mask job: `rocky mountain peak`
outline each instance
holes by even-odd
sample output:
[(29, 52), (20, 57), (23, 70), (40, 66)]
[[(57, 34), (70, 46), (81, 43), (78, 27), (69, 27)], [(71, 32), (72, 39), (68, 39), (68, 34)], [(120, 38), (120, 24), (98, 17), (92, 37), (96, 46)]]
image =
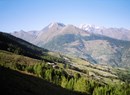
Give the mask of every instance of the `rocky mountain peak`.
[(62, 27), (66, 26), (62, 23), (57, 22), (53, 22), (49, 24), (48, 27), (48, 28), (55, 27)]

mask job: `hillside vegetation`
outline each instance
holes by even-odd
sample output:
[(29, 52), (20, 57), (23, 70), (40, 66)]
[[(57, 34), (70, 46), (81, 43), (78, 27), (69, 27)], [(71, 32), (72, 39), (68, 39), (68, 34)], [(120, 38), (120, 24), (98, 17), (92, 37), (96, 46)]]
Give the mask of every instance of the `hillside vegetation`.
[[(0, 49), (0, 71), (1, 69), (0, 76), (1, 76), (0, 81), (3, 87), (1, 91), (7, 91), (4, 93), (16, 95), (21, 95), (21, 93), (25, 95), (39, 95), (43, 94), (48, 95), (52, 95), (52, 93), (55, 95), (129, 95), (130, 93), (130, 73), (129, 69), (119, 68), (114, 68), (110, 66), (106, 65), (91, 64), (86, 60), (80, 58), (76, 58), (71, 56), (66, 56), (59, 53), (54, 53), (38, 47), (20, 39), (4, 33), (1, 33), (0, 44), (1, 45)], [(12, 46), (9, 45), (12, 44)]]
[[(39, 79), (42, 80), (46, 80), (56, 85), (60, 86), (69, 90), (74, 91), (80, 92), (80, 93), (76, 95), (78, 95), (82, 94), (87, 95), (85, 94), (92, 95), (98, 95), (100, 92), (100, 95), (116, 95), (118, 92), (118, 95), (129, 95), (130, 93), (130, 85), (125, 83), (126, 82), (119, 82), (113, 85), (109, 84), (106, 84), (101, 81), (98, 81), (94, 79), (90, 78), (88, 78), (84, 76), (80, 72), (80, 71), (77, 72), (75, 68), (73, 75), (70, 73), (66, 71), (69, 69), (65, 69), (58, 67), (60, 68), (55, 68), (51, 65), (50, 65), (46, 62), (30, 58), (19, 55), (14, 54), (9, 52), (1, 51), (0, 52), (0, 64), (2, 67), (0, 68), (4, 67), (12, 69), (22, 73), (33, 76), (41, 78)], [(33, 91), (33, 88), (28, 88), (27, 92), (25, 91), (27, 94), (29, 89), (30, 92), (30, 90)], [(14, 75), (15, 76), (17, 81), (20, 81), (19, 78), (18, 78)], [(25, 82), (25, 85), (23, 84), (24, 87), (28, 82), (30, 84), (29, 80), (26, 84), (26, 80)], [(61, 95), (60, 92), (57, 92), (58, 95)], [(46, 89), (41, 87), (40, 89)], [(15, 84), (14, 82), (14, 86), (17, 87)], [(10, 80), (7, 80), (9, 82), (10, 84)], [(21, 88), (19, 85), (18, 87), (21, 89)], [(121, 90), (121, 89), (125, 89), (126, 90)], [(38, 87), (41, 85), (40, 83)], [(8, 90), (10, 89), (8, 88), (7, 88)], [(30, 77), (29, 79), (31, 80)], [(40, 92), (43, 93), (45, 92)], [(6, 79), (5, 82), (6, 83)], [(118, 85), (118, 89), (117, 87)], [(11, 93), (10, 91), (9, 93)], [(39, 95), (41, 95), (40, 93)], [(67, 95), (66, 93), (65, 95)], [(24, 80), (23, 81), (24, 83)]]

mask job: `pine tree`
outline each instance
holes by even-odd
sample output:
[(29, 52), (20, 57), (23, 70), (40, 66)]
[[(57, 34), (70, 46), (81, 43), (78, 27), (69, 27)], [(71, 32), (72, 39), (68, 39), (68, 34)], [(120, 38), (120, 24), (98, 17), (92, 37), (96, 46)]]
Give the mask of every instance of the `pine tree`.
[(74, 79), (72, 78), (68, 81), (67, 86), (66, 88), (72, 90), (73, 90), (74, 83)]
[(46, 69), (45, 75), (45, 79), (49, 81), (52, 81), (52, 74), (53, 70), (52, 69), (48, 69), (47, 71)]
[(76, 83), (74, 83), (74, 90), (76, 91), (83, 92), (87, 93), (87, 86), (86, 79), (85, 79), (81, 77), (81, 78), (78, 79)]
[(62, 77), (61, 85), (63, 88), (67, 88), (66, 87), (68, 83), (68, 79), (67, 81), (66, 77), (62, 76), (61, 79)]

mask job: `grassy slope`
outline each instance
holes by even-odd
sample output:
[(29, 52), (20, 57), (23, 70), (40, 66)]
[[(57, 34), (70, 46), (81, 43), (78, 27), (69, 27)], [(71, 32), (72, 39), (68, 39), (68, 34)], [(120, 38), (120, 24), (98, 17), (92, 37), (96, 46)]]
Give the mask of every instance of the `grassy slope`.
[(7, 94), (16, 95), (22, 95), (20, 94), (27, 95), (52, 95), (53, 92), (53, 95), (80, 95), (80, 93), (67, 90), (68, 89), (61, 88), (61, 87), (51, 83), (47, 81), (42, 79), (43, 78), (38, 78), (38, 76), (34, 74), (30, 73), (29, 73), (26, 71), (22, 71), (17, 68), (16, 65), (19, 64), (23, 66), (28, 66), (28, 67), (36, 64), (40, 64), (41, 63), (46, 64), (46, 63), (40, 60), (35, 59), (28, 57), (24, 57), (26, 56), (19, 55), (9, 52), (1, 50), (0, 51), (0, 83), (2, 88), (1, 93), (4, 92), (4, 94), (2, 95), (9, 95)]
[[(50, 55), (58, 57), (58, 58), (63, 57), (66, 59), (67, 59), (68, 63), (67, 64), (63, 64), (59, 63), (58, 65), (60, 65), (58, 66), (66, 70), (70, 75), (74, 75), (75, 73), (79, 73), (85, 77), (90, 78), (88, 79), (92, 80), (90, 79), (95, 80), (101, 83), (109, 84), (114, 85), (119, 83), (119, 84), (127, 81), (130, 82), (130, 81), (129, 77), (130, 73), (129, 69), (119, 68), (120, 67), (115, 68), (108, 65), (92, 64), (90, 63), (86, 60), (80, 58), (76, 58), (71, 56), (68, 57), (68, 56), (61, 55), (60, 53), (48, 52)], [(66, 65), (70, 65), (67, 67), (66, 69)]]
[[(25, 71), (22, 71), (24, 74), (20, 75), (22, 74), (16, 71), (13, 71), (14, 72), (16, 73), (11, 73), (12, 71), (13, 70), (7, 69), (2, 72), (3, 69), (0, 69), (0, 83), (2, 87), (3, 87), (1, 91), (5, 91), (6, 89), (5, 95), (10, 94), (16, 95), (21, 95), (21, 93), (25, 95), (41, 95), (42, 92), (45, 95), (52, 95), (52, 93), (54, 93), (53, 95), (71, 95), (71, 94), (72, 92), (67, 91), (69, 90), (62, 90), (63, 88), (58, 87), (60, 86), (52, 85), (52, 84), (48, 82), (43, 80), (44, 79), (38, 78), (39, 77), (38, 76), (32, 73), (31, 74), (27, 72), (25, 68)], [(1, 65), (8, 68), (15, 69), (21, 72), (20, 70), (22, 69), (18, 69), (17, 65), (19, 64), (24, 67), (24, 66), (29, 67), (32, 65), (38, 64), (41, 63), (46, 64), (46, 62), (39, 60), (38, 60), (31, 58), (20, 55), (19, 55), (5, 51), (0, 50), (0, 65)], [(87, 73), (82, 72), (82, 71), (81, 67), (80, 70), (76, 68), (70, 66), (69, 68), (62, 68), (70, 74), (74, 75), (75, 73), (79, 73), (87, 78), (91, 79), (89, 80), (97, 81), (96, 78), (96, 77), (101, 75), (95, 74), (95, 76), (85, 76), (89, 74)], [(104, 83), (104, 80), (102, 79), (105, 79), (105, 81), (107, 80), (108, 85), (110, 85), (109, 83), (113, 83), (114, 86), (114, 81), (113, 81), (109, 78), (102, 77), (104, 78), (98, 80), (99, 85), (100, 84)], [(90, 66), (90, 67), (87, 68), (97, 71), (99, 74), (98, 69), (100, 72), (99, 68), (95, 68)], [(82, 62), (84, 61), (80, 59), (78, 59), (79, 64), (82, 64), (80, 63), (80, 61)], [(119, 72), (124, 71), (126, 70), (122, 70), (118, 69)], [(127, 73), (125, 77), (128, 78)], [(76, 93), (78, 94), (77, 95), (80, 95), (80, 93)], [(85, 65), (82, 66), (86, 68)], [(26, 75), (24, 76), (22, 78), (22, 75)], [(72, 95), (76, 95), (76, 94), (72, 94)], [(37, 76), (38, 77), (35, 77), (33, 76)], [(67, 71), (70, 70), (70, 72)], [(117, 79), (120, 80), (120, 79), (121, 78)], [(78, 64), (78, 63), (77, 63), (74, 64)], [(32, 76), (29, 75), (34, 75)], [(34, 79), (32, 78), (33, 77), (34, 77)], [(76, 58), (75, 61), (76, 62)], [(60, 62), (59, 64), (61, 64)], [(91, 72), (90, 70), (89, 72)], [(41, 83), (40, 81), (41, 79)], [(88, 65), (89, 67), (89, 64)], [(101, 70), (101, 67), (100, 68)], [(122, 76), (121, 77), (122, 79)], [(119, 83), (120, 85), (120, 82)], [(19, 93), (20, 91), (20, 94)], [(65, 94), (66, 93), (68, 94)]]

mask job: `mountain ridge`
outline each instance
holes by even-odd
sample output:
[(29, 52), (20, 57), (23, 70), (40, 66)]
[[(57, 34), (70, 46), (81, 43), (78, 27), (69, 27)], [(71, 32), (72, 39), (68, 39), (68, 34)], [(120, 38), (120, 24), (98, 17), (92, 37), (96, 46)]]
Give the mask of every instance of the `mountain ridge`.
[(103, 26), (101, 27), (93, 25), (88, 25), (90, 24), (86, 25), (88, 24), (83, 24), (79, 26), (79, 28), (87, 31), (90, 33), (99, 34), (105, 36), (106, 36), (117, 39), (122, 40), (130, 41), (130, 30), (123, 28), (112, 28), (114, 27), (107, 28)]
[[(33, 39), (37, 38), (35, 37), (37, 36), (46, 31), (48, 31), (46, 30), (53, 27), (56, 29), (53, 31), (58, 30), (62, 28), (67, 26), (71, 26), (71, 25), (80, 29), (89, 32), (87, 33), (99, 34), (105, 36), (106, 36), (117, 39), (122, 40), (130, 41), (130, 31), (129, 29), (121, 28), (115, 28), (111, 27), (107, 28), (103, 26), (99, 26), (88, 24), (82, 24), (78, 26), (75, 26), (71, 24), (66, 25), (62, 23), (58, 22), (52, 22), (49, 24), (39, 31), (40, 30), (30, 31), (23, 31), (27, 33), (25, 33), (28, 37), (33, 36), (34, 36)], [(15, 36), (23, 39), (20, 35), (14, 33), (18, 32), (18, 33), (21, 31), (14, 31), (13, 33), (9, 33)], [(30, 42), (29, 38), (25, 38), (25, 40), (29, 41)], [(30, 33), (33, 32), (35, 33)]]
[[(91, 63), (100, 64), (110, 64), (113, 66), (120, 66), (125, 67), (130, 66), (129, 62), (130, 62), (129, 58), (130, 52), (130, 43), (129, 38), (130, 40), (130, 34), (129, 30), (120, 28), (102, 28), (94, 26), (87, 26), (88, 30), (82, 29), (79, 28), (73, 25), (66, 25), (58, 23), (52, 23), (50, 24), (40, 31), (38, 31), (39, 33), (36, 38), (35, 37), (31, 42), (36, 45), (50, 50), (50, 51), (54, 51), (59, 52), (70, 55), (73, 55), (77, 57), (83, 58), (87, 60)], [(24, 37), (20, 36), (20, 38), (24, 39)]]

